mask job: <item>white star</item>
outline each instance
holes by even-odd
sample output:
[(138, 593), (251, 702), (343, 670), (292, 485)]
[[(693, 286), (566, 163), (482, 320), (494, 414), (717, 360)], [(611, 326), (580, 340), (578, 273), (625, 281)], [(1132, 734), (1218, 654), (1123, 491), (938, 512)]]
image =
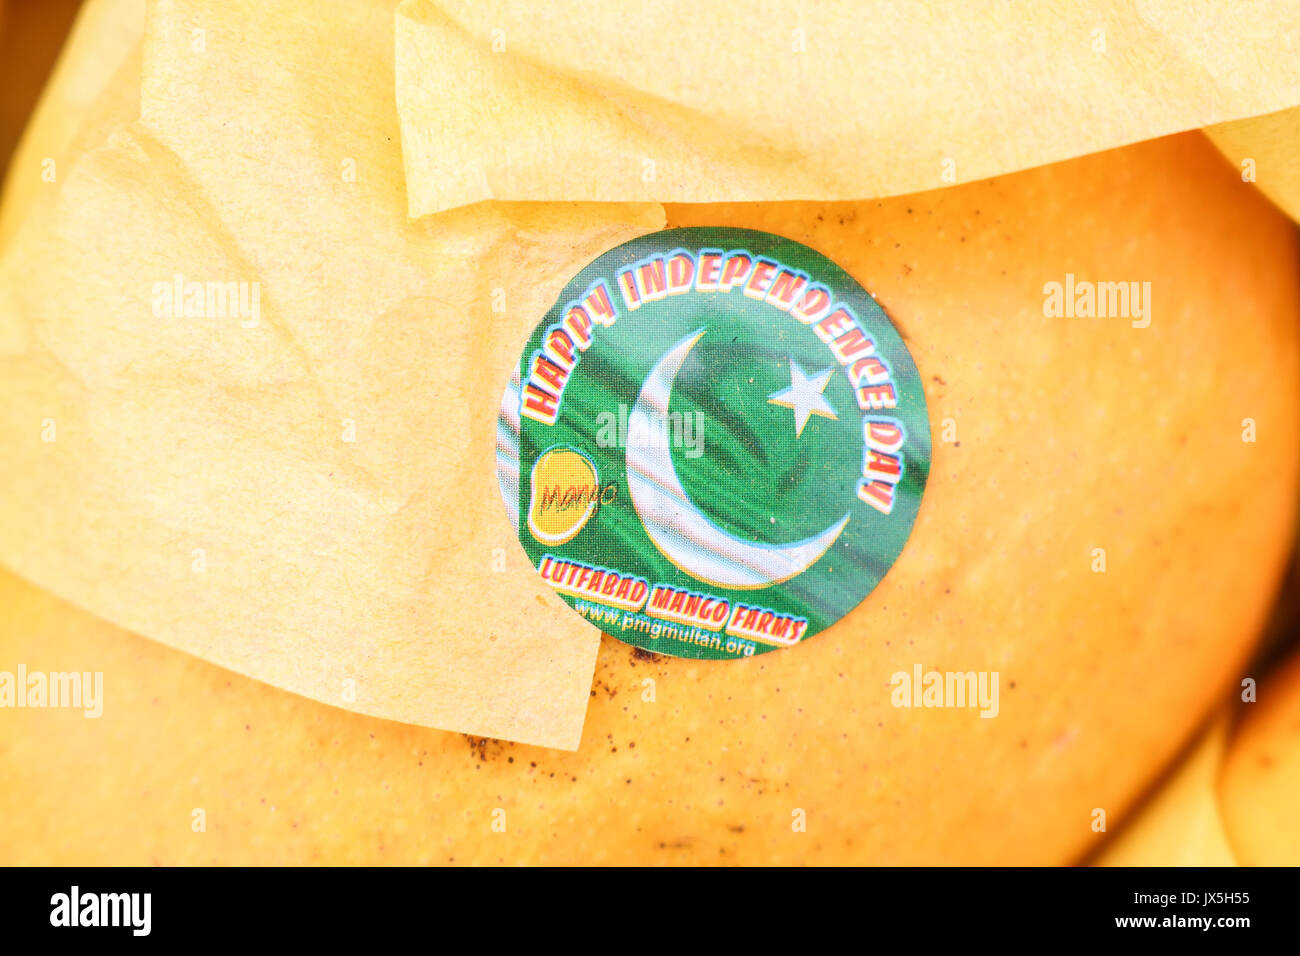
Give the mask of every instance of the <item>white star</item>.
[(822, 394), (833, 373), (833, 366), (810, 377), (791, 356), (790, 361), (791, 387), (770, 394), (769, 403), (794, 410), (796, 437), (800, 436), (810, 416), (814, 414), (837, 420), (837, 413)]

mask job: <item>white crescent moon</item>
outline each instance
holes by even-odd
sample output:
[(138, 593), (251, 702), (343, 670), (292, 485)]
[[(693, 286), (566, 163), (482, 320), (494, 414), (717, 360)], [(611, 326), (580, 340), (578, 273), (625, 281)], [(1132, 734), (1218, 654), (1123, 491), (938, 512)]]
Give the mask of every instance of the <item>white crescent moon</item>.
[(692, 502), (678, 479), (670, 451), (668, 409), (672, 387), (687, 355), (706, 331), (702, 329), (683, 338), (661, 358), (647, 376), (628, 419), (626, 470), (630, 498), (649, 538), (668, 560), (685, 572), (711, 585), (740, 589), (761, 588), (790, 579), (806, 570), (829, 549), (851, 519), (848, 512), (836, 523), (813, 537), (785, 545), (768, 545), (735, 536), (711, 521)]

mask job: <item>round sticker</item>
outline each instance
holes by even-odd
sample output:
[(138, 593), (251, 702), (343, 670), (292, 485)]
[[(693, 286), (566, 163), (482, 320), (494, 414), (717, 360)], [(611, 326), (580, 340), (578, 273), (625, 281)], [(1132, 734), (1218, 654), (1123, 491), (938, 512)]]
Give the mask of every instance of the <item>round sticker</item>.
[(914, 523), (929, 471), (930, 436), (923, 390), (911, 355), (879, 305), (850, 275), (813, 249), (776, 235), (732, 228), (683, 228), (650, 234), (607, 251), (571, 281), (529, 340), (502, 402), (498, 447), (500, 489), (525, 551), (542, 578), (586, 619), (620, 641), (658, 653), (705, 660), (746, 657), (799, 643), (836, 622), (865, 598), (897, 559)]

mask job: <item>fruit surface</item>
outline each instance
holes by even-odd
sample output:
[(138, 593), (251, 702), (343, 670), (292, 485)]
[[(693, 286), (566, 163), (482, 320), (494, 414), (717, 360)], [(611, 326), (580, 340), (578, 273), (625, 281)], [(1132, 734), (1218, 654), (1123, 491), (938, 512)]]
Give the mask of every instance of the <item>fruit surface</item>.
[(1103, 866), (1149, 866), (1300, 865), (1300, 817), (1294, 797), (1300, 785), (1300, 653), (1263, 678), (1256, 702), (1229, 704), (1211, 723), (1123, 829), (1091, 862)]
[(1219, 805), (1218, 784), (1231, 728), (1231, 715), (1227, 711), (1214, 719), (1194, 745), (1126, 825), (1092, 862), (1099, 866), (1231, 866), (1237, 863), (1224, 829)]
[[(910, 541), (880, 587), (836, 626), (795, 648), (734, 663), (656, 658), (604, 639), (580, 750), (565, 754), (371, 719), (269, 687), (105, 624), (7, 575), (0, 584), (0, 670), (103, 671), (105, 702), (98, 720), (67, 710), (0, 710), (0, 863), (688, 862), (1069, 863), (1094, 849), (1093, 810), (1106, 809), (1112, 826), (1201, 722), (1248, 654), (1267, 613), (1294, 528), (1300, 410), (1298, 249), (1293, 224), (1240, 182), (1201, 134), (1188, 134), (952, 189), (876, 202), (669, 207), (668, 225), (726, 224), (778, 232), (825, 253), (875, 294), (905, 339), (924, 380), (935, 448), (929, 483)], [(968, 709), (907, 709), (891, 705), (891, 675), (914, 668), (1000, 673), (1000, 708), (993, 720)], [(1151, 319), (1045, 317), (1044, 285), (1078, 280), (1151, 282)], [(503, 382), (484, 382), (480, 399), (495, 409)]]
[(1282, 668), (1260, 681), (1258, 702), (1246, 708), (1246, 714), (1230, 741), (1217, 790), (1227, 836), (1239, 861), (1245, 865), (1280, 866), (1300, 866), (1300, 739), (1300, 654), (1294, 654)]

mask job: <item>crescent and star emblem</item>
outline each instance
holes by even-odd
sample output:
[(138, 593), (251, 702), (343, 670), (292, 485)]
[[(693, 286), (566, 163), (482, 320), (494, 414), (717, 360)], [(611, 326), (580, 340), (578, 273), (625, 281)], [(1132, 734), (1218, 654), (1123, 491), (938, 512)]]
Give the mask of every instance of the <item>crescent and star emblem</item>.
[[(651, 542), (671, 563), (695, 578), (715, 586), (742, 589), (764, 588), (790, 579), (804, 572), (823, 556), (851, 520), (847, 511), (839, 520), (816, 535), (788, 544), (766, 544), (736, 536), (709, 519), (691, 500), (680, 482), (670, 451), (668, 409), (674, 382), (689, 353), (705, 334), (703, 328), (681, 339), (658, 360), (644, 381), (628, 420), (630, 433), (645, 436), (645, 440), (627, 445), (626, 470), (629, 496)], [(812, 413), (834, 418), (836, 413), (821, 393), (830, 377), (831, 369), (810, 377), (792, 360), (792, 387), (772, 395), (770, 402), (794, 409), (798, 436)]]

